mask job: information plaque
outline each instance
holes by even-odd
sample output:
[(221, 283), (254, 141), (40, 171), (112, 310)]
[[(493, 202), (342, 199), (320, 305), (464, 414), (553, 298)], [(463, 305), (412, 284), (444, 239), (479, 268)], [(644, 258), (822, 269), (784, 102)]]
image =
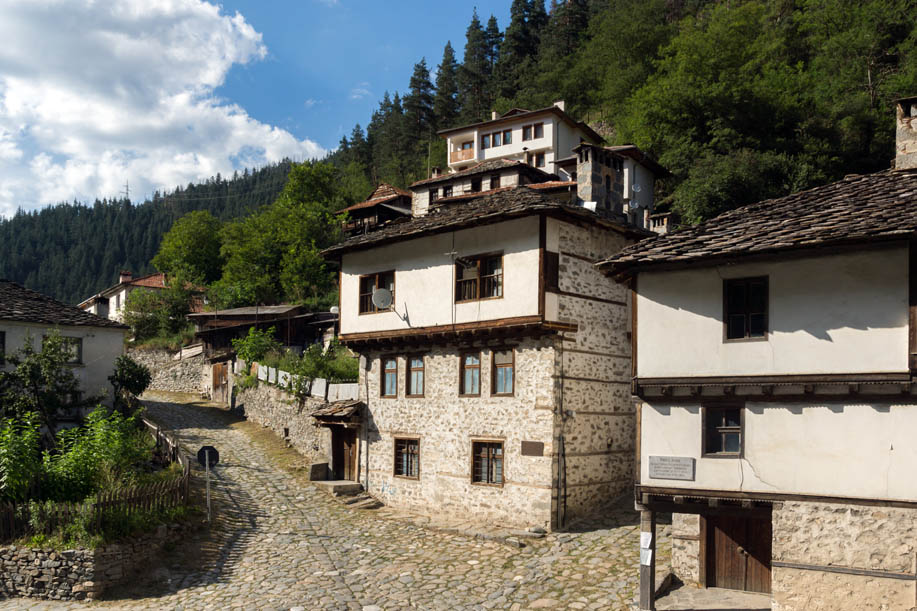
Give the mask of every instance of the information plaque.
[(694, 481), (695, 477), (695, 459), (690, 457), (649, 456), (649, 477), (652, 479), (660, 479)]

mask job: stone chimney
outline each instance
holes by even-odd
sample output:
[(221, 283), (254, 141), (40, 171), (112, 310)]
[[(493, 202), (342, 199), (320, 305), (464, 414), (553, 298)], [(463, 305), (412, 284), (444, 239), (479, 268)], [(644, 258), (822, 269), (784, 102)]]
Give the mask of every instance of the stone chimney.
[(431, 178), (437, 178), (441, 176), (441, 169), (435, 166), (431, 168)]
[(917, 168), (917, 96), (913, 97), (903, 98), (897, 101), (896, 142), (896, 153), (894, 167), (898, 170)]
[(492, 114), (492, 119), (490, 120), (495, 120), (499, 118), (500, 118), (500, 116), (498, 112), (494, 110), (492, 110), (491, 116)]
[(119, 273), (119, 283), (131, 282), (132, 278), (132, 271), (122, 270)]
[(558, 108), (562, 111), (565, 111), (565, 102), (562, 100), (558, 101), (555, 101), (553, 105), (554, 106)]

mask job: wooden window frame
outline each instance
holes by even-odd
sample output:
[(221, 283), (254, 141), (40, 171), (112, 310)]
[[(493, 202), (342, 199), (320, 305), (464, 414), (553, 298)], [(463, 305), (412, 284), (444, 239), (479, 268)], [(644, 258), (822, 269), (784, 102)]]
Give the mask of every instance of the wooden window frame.
[[(393, 311), (395, 298), (396, 275), (395, 270), (389, 270), (370, 274), (362, 275), (358, 277), (358, 315), (362, 315), (375, 314)], [(392, 274), (392, 306), (385, 309), (378, 309), (372, 302), (371, 298), (372, 292), (368, 293), (362, 293), (363, 279), (374, 278), (373, 290), (385, 287), (380, 287), (380, 278), (388, 274)], [(370, 310), (363, 311), (363, 297), (369, 294), (369, 300)]]
[[(463, 264), (457, 261), (453, 268), (455, 293), (454, 300), (455, 304), (497, 299), (502, 299), (505, 294), (505, 277), (504, 256), (502, 250), (501, 252), (480, 254), (461, 258), (475, 261), (477, 266), (478, 274), (475, 279), (475, 286), (474, 297), (466, 299), (461, 299), (459, 287), (458, 283), (467, 281), (472, 279), (458, 279), (458, 268)], [(499, 291), (499, 295), (487, 296), (482, 296), (483, 279), (485, 278), (483, 273), (484, 261), (488, 259), (496, 258), (500, 257)], [(494, 277), (498, 275), (496, 274), (486, 276), (487, 277)]]
[[(544, 122), (539, 122), (532, 125), (532, 131), (533, 139), (539, 139), (544, 137)], [(539, 134), (538, 132), (542, 132)]]
[(507, 145), (512, 144), (512, 129), (508, 129), (502, 131), (502, 137), (503, 145)]
[[(420, 460), (421, 456), (420, 443), (420, 436), (404, 436), (400, 435), (393, 438), (393, 477), (412, 480), (420, 480), (421, 465)], [(412, 442), (416, 445), (416, 452), (415, 452), (417, 468), (417, 475), (411, 475), (398, 473), (399, 467), (399, 442), (404, 442), (406, 445)]]
[(471, 192), (480, 192), (482, 189), (482, 178), (480, 177), (470, 179), (470, 188)]
[[(420, 354), (405, 355), (406, 362), (405, 371), (405, 397), (410, 398), (421, 398), (425, 396), (426, 383), (425, 360), (425, 355)], [(418, 395), (411, 392), (412, 388), (411, 381), (413, 371), (420, 371), (423, 377), (422, 390)], [(421, 368), (414, 368), (411, 363), (412, 359), (420, 359), (421, 363)]]
[[(753, 277), (729, 278), (723, 280), (723, 294), (722, 298), (723, 310), (722, 318), (723, 322), (723, 343), (769, 341), (769, 327), (770, 321), (769, 312), (770, 296), (768, 276), (751, 276)], [(746, 307), (743, 313), (745, 317), (745, 336), (729, 338), (729, 318), (728, 297), (730, 284), (742, 282), (746, 287)], [(764, 321), (764, 333), (760, 336), (750, 336), (750, 318), (752, 314), (762, 314), (758, 312), (751, 312), (747, 304), (748, 286), (753, 282), (763, 282), (765, 294)]]
[[(701, 409), (701, 457), (705, 458), (726, 459), (744, 459), (745, 441), (745, 406), (743, 402), (726, 402), (722, 403), (703, 405)], [(723, 433), (739, 433), (739, 452), (707, 452), (707, 438), (710, 413), (724, 411), (729, 409), (739, 409), (739, 419), (740, 423), (738, 427), (715, 427)]]
[(438, 188), (433, 188), (429, 190), (429, 201), (430, 203), (435, 202), (438, 198)]
[(532, 140), (533, 130), (533, 125), (529, 124), (522, 127), (522, 141), (528, 141)]
[(502, 135), (502, 131), (498, 131), (490, 134), (491, 138), (491, 147), (494, 148), (498, 147), (503, 146)]
[[(380, 398), (397, 398), (398, 388), (398, 356), (384, 356), (380, 358)], [(394, 394), (385, 394), (386, 390), (386, 378), (390, 372), (394, 372)], [(390, 360), (395, 362), (394, 370), (386, 368), (386, 361)]]
[(544, 152), (538, 152), (533, 155), (534, 159), (532, 160), (534, 161), (533, 166), (537, 168), (541, 168), (546, 167), (546, 157)]
[[(516, 386), (515, 382), (516, 364), (516, 352), (515, 348), (510, 347), (499, 349), (496, 348), (491, 350), (491, 396), (500, 397), (511, 397), (515, 396), (515, 392)], [(511, 380), (512, 391), (508, 393), (499, 393), (496, 391), (497, 375), (497, 370), (498, 366), (495, 359), (496, 353), (508, 352), (511, 354), (512, 360), (509, 366), (512, 371), (512, 382)], [(500, 365), (501, 368), (506, 368), (506, 365)]]
[(489, 187), (491, 189), (499, 188), (501, 184), (501, 178), (500, 174), (495, 174), (490, 176), (490, 180)]
[(490, 134), (483, 134), (480, 139), (481, 141), (481, 150), (486, 150), (491, 148), (491, 143)]
[[(482, 356), (480, 351), (464, 352), (460, 353), (459, 370), (459, 397), (480, 397), (482, 382), (481, 376), (482, 370), (481, 364)], [(469, 369), (476, 369), (478, 373), (477, 393), (467, 393), (464, 384), (465, 376), (465, 372)], [(476, 356), (478, 363), (466, 368), (465, 361), (467, 356)]]
[[(475, 438), (471, 440), (471, 466), (470, 480), (471, 484), (477, 486), (484, 486), (497, 488), (501, 488), (505, 485), (506, 479), (506, 447), (505, 440), (501, 439), (483, 438)], [(475, 470), (476, 446), (480, 444), (485, 444), (489, 446), (499, 444), (501, 451), (501, 463), (500, 482), (478, 481), (475, 477)], [(493, 461), (492, 454), (488, 453), (488, 461)]]
[(451, 185), (447, 185), (443, 187), (443, 198), (447, 198), (452, 196), (453, 194), (453, 186)]
[(462, 142), (460, 146), (460, 150), (472, 150), (474, 145), (473, 139), (472, 141), (468, 141)]

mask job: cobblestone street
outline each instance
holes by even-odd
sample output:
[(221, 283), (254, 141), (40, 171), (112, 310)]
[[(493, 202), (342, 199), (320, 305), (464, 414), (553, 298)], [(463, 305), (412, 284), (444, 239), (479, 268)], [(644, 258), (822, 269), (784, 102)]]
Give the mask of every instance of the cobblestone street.
[[(600, 522), (582, 526), (574, 532), (551, 534), (520, 549), (502, 543), (433, 531), (402, 520), (387, 519), (371, 512), (347, 508), (313, 486), (300, 484), (292, 475), (274, 466), (264, 451), (242, 432), (227, 425), (225, 415), (212, 408), (148, 400), (149, 416), (178, 434), (189, 450), (210, 443), (220, 450), (220, 463), (213, 483), (218, 515), (215, 527), (171, 551), (160, 568), (153, 568), (131, 585), (106, 592), (105, 600), (91, 607), (177, 609), (421, 609), (628, 609), (637, 591), (639, 529), (636, 514), (625, 505), (614, 509)], [(0, 601), (0, 609), (80, 608), (80, 603), (56, 603), (19, 599)]]

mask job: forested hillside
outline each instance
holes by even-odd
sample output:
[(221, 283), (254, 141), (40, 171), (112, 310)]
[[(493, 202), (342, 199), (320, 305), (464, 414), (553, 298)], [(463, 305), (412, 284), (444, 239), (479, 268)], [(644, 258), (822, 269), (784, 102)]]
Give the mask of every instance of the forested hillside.
[[(386, 94), (364, 131), (358, 124), (330, 158), (342, 170), (350, 190), (367, 192), (379, 180), (402, 186), (427, 175), (429, 166), (445, 166), (445, 143), (435, 131), (489, 118), (491, 109), (503, 112), (514, 107), (541, 108), (563, 98), (569, 114), (589, 122), (613, 144), (632, 143), (644, 148), (674, 173), (672, 178), (659, 186), (662, 201), (678, 210), (687, 222), (695, 222), (735, 206), (829, 182), (849, 173), (871, 172), (888, 167), (893, 154), (894, 128), (893, 99), (917, 93), (917, 26), (913, 0), (581, 0), (551, 1), (548, 11), (541, 0), (511, 0), (511, 22), (501, 31), (495, 18), (473, 15), (464, 41), (447, 41), (439, 63), (417, 62), (404, 94)], [(463, 62), (456, 59), (455, 42), (463, 43)]]
[(246, 170), (227, 180), (219, 175), (197, 185), (190, 184), (165, 195), (156, 193), (152, 199), (136, 205), (125, 199), (96, 201), (92, 204), (72, 203), (50, 206), (37, 211), (18, 213), (10, 219), (0, 219), (0, 278), (9, 279), (68, 303), (75, 304), (98, 291), (117, 282), (119, 269), (128, 269), (136, 274), (154, 271), (151, 260), (159, 248), (162, 237), (177, 219), (193, 210), (207, 210), (221, 220), (240, 218), (275, 200), (285, 185), (292, 163), (286, 161), (253, 171)]

